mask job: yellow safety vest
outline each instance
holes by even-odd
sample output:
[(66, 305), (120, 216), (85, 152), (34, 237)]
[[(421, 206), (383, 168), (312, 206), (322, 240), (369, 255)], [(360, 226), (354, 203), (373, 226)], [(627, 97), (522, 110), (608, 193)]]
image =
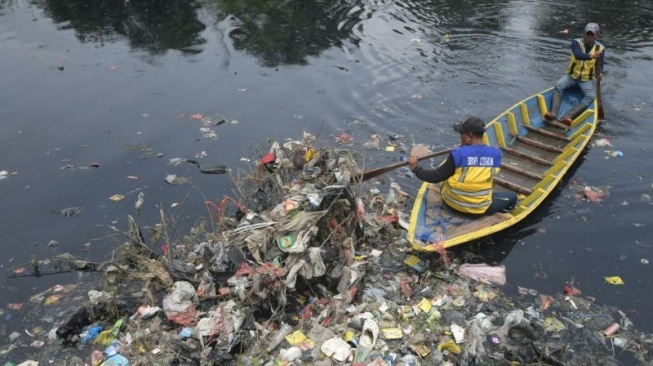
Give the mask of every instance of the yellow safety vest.
[[(582, 60), (576, 59), (572, 51), (570, 59), (566, 72), (574, 79), (582, 81), (587, 81), (595, 79), (595, 70), (597, 66), (598, 59)], [(589, 53), (593, 53), (598, 51), (602, 52), (605, 48), (603, 45), (595, 41), (593, 46)], [(587, 53), (583, 38), (578, 38), (573, 41), (578, 42), (583, 53)]]
[(493, 176), (499, 172), (501, 161), (501, 154), (498, 149), (485, 145), (470, 145), (454, 149), (451, 153), (454, 159), (455, 173), (445, 181), (441, 188), (441, 195), (446, 204), (458, 211), (471, 214), (483, 214), (488, 208), (492, 201), (492, 190)]

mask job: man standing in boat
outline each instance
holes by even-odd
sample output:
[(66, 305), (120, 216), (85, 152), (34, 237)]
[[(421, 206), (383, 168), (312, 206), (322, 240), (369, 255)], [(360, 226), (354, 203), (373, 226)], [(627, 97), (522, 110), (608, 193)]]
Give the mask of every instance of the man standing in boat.
[(594, 80), (601, 80), (602, 76), (604, 55), (605, 46), (595, 40), (599, 37), (599, 25), (596, 23), (589, 23), (585, 26), (583, 38), (578, 38), (571, 41), (571, 52), (569, 64), (564, 75), (555, 84), (555, 90), (550, 111), (544, 114), (544, 118), (549, 121), (553, 121), (557, 119), (557, 115), (559, 111), (562, 94), (565, 89), (578, 85), (583, 91), (584, 95), (584, 99), (570, 110), (560, 121), (569, 127), (575, 118), (596, 98), (596, 93), (594, 85)]
[(410, 156), (408, 160), (409, 167), (419, 179), (431, 183), (445, 182), (441, 185), (441, 192), (442, 198), (446, 205), (459, 212), (469, 215), (488, 215), (512, 209), (517, 201), (517, 195), (512, 191), (492, 193), (493, 176), (499, 172), (501, 163), (501, 153), (497, 148), (486, 145), (483, 141), (483, 136), (485, 132), (485, 122), (477, 117), (469, 117), (453, 125), (453, 129), (460, 134), (461, 146), (453, 149), (443, 164), (434, 170), (424, 169), (418, 166), (418, 159), (414, 156)]

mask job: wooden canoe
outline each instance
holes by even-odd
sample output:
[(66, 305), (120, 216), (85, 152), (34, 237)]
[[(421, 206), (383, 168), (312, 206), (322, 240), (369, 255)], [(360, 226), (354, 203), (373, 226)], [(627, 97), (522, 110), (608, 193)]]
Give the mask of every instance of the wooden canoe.
[[(448, 248), (501, 231), (518, 223), (535, 210), (554, 189), (588, 144), (596, 128), (598, 117), (595, 101), (568, 126), (557, 122), (546, 122), (542, 116), (550, 109), (553, 92), (552, 88), (531, 96), (515, 104), (487, 123), (484, 139), (487, 144), (498, 147), (502, 152), (502, 163), (500, 173), (495, 176), (493, 190), (498, 191), (510, 190), (517, 193), (519, 199), (514, 210), (508, 213), (498, 213), (477, 218), (466, 216), (456, 212), (443, 204), (439, 191), (439, 184), (423, 183), (415, 199), (408, 226), (408, 240), (416, 251), (434, 251), (442, 246)], [(583, 98), (580, 89), (574, 88), (563, 93), (559, 116), (561, 116)]]

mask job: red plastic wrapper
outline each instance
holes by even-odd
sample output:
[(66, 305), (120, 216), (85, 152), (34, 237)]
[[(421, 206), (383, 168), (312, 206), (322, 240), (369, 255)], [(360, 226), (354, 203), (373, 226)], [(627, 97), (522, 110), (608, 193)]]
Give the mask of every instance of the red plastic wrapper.
[(412, 296), (413, 290), (410, 285), (409, 281), (405, 279), (404, 279), (400, 281), (400, 288), (401, 292), (406, 298), (410, 298)]
[(581, 291), (574, 286), (570, 284), (568, 284), (564, 286), (563, 291), (564, 294), (573, 296), (581, 294)]

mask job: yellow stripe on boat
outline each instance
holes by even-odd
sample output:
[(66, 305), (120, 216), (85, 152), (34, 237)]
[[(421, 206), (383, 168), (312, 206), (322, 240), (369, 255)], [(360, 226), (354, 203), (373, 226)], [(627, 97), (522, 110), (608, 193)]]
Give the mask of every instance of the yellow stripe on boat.
[(510, 112), (507, 112), (506, 115), (507, 122), (509, 127), (509, 132), (515, 137), (518, 133), (517, 124), (515, 118), (514, 113)]

